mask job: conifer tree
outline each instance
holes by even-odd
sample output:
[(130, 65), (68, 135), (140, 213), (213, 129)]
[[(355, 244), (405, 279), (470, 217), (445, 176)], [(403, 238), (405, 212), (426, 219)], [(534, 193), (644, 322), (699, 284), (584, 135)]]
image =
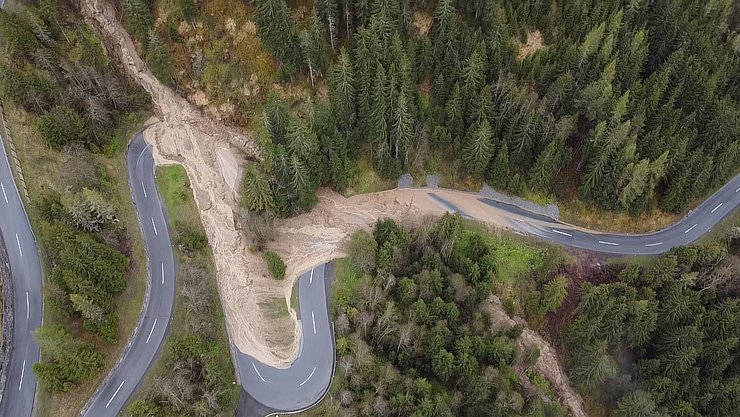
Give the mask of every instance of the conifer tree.
[(502, 146), (498, 150), (488, 175), (488, 180), (492, 185), (507, 188), (509, 184), (509, 177), (510, 173), (509, 168), (509, 155), (507, 143), (503, 142)]
[(463, 149), (462, 156), (467, 171), (474, 177), (481, 177), (485, 172), (491, 160), (494, 150), (494, 146), (493, 133), (490, 125), (488, 121), (484, 119), (478, 123), (478, 124), (471, 134), (466, 145)]
[(321, 18), (326, 24), (332, 50), (337, 48), (339, 41), (339, 4), (338, 0), (319, 0), (317, 1)]
[(250, 210), (260, 212), (271, 210), (274, 206), (273, 197), (268, 178), (259, 165), (254, 163), (249, 163), (245, 170), (243, 184), (243, 195), (245, 207)]
[(297, 70), (300, 62), (300, 44), (289, 9), (285, 0), (253, 0), (253, 7), (254, 18), (257, 25), (259, 35), (263, 44), (288, 72), (291, 76), (293, 71)]
[(149, 39), (146, 56), (148, 65), (152, 72), (159, 80), (165, 84), (172, 84), (174, 81), (174, 66), (168, 50), (166, 46), (154, 30), (152, 29), (149, 33)]
[(147, 49), (150, 30), (152, 30), (154, 26), (154, 18), (152, 13), (146, 0), (123, 0), (123, 6), (124, 12), (126, 17), (129, 29), (132, 32), (133, 36), (141, 42), (145, 49)]
[(270, 93), (263, 115), (263, 122), (272, 139), (276, 143), (284, 143), (287, 129), (288, 119), (289, 117), (287, 107), (277, 91), (273, 89)]
[(353, 67), (346, 49), (342, 48), (339, 55), (336, 63), (333, 67), (329, 79), (329, 94), (333, 110), (341, 124), (342, 130), (347, 138), (355, 120), (356, 99), (355, 76)]
[(324, 45), (324, 32), (316, 9), (314, 8), (309, 16), (306, 29), (300, 32), (300, 40), (304, 63), (308, 66), (311, 83), (315, 86), (315, 75), (323, 76), (326, 66), (326, 53)]

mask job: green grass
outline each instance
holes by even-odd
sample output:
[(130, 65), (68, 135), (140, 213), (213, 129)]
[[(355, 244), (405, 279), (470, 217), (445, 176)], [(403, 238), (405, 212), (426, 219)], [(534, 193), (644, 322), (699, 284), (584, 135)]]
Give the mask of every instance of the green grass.
[[(82, 333), (79, 328), (71, 327), (75, 334), (92, 343), (102, 351), (106, 359), (104, 372), (69, 393), (53, 395), (39, 388), (36, 415), (40, 417), (76, 417), (102, 380), (116, 363), (136, 325), (139, 318), (146, 288), (147, 273), (145, 260), (146, 256), (134, 205), (131, 200), (125, 163), (125, 146), (110, 148), (109, 156), (102, 154), (92, 154), (93, 161), (103, 167), (106, 177), (103, 181), (106, 193), (114, 206), (122, 228), (130, 241), (131, 265), (126, 274), (127, 288), (117, 298), (118, 324), (118, 338), (114, 344), (108, 344), (91, 335)], [(41, 219), (38, 206), (41, 196), (50, 191), (63, 191), (67, 185), (66, 181), (78, 160), (65, 158), (62, 153), (51, 150), (38, 135), (35, 126), (35, 117), (8, 105), (5, 109), (22, 168), (31, 201), (26, 207), (32, 225), (36, 234), (43, 233), (38, 226)], [(132, 113), (124, 118), (115, 136), (131, 137), (149, 115), (143, 113)], [(44, 313), (44, 324), (73, 324), (51, 308), (45, 308)], [(50, 270), (43, 248), (40, 248), (42, 267), (46, 274)], [(39, 242), (44, 241), (39, 234)], [(15, 172), (16, 167), (10, 164)]]
[(364, 156), (356, 162), (355, 170), (355, 174), (350, 180), (348, 188), (343, 194), (347, 197), (354, 195), (383, 191), (392, 189), (397, 186), (397, 181), (381, 177), (375, 170), (369, 157), (369, 152), (365, 150), (360, 152)]
[[(233, 383), (229, 386), (223, 386), (226, 400), (221, 402), (222, 409), (221, 416), (233, 416), (242, 391), (236, 384), (236, 380), (224, 315), (220, 300), (216, 278), (216, 270), (211, 250), (208, 246), (194, 253), (186, 253), (181, 250), (181, 245), (175, 244), (175, 254), (177, 259), (176, 294), (174, 317), (162, 355), (142, 386), (134, 399), (143, 399), (156, 386), (156, 378), (164, 376), (174, 366), (173, 347), (177, 341), (194, 335), (188, 324), (191, 318), (185, 306), (185, 300), (183, 296), (184, 281), (189, 277), (183, 275), (191, 269), (183, 267), (190, 263), (205, 270), (208, 279), (206, 287), (213, 305), (209, 311), (210, 315), (207, 320), (215, 337), (213, 341), (217, 346), (208, 356), (216, 355), (217, 368), (226, 374), (221, 377)], [(156, 167), (157, 187), (166, 209), (173, 242), (177, 242), (178, 227), (204, 234), (204, 230), (195, 204), (187, 175), (183, 167), (178, 165)], [(173, 417), (180, 414), (174, 412), (161, 415)], [(287, 307), (281, 308), (275, 305), (275, 309), (287, 312)]]
[(331, 288), (331, 293), (332, 301), (331, 305), (334, 313), (340, 310), (352, 300), (355, 296), (357, 287), (360, 283), (362, 278), (356, 271), (349, 258), (342, 258), (335, 261), (335, 270), (336, 278)]
[(300, 320), (301, 316), (300, 314), (299, 291), (299, 284), (297, 279), (292, 289), (291, 295), (290, 306), (296, 313), (298, 319)]

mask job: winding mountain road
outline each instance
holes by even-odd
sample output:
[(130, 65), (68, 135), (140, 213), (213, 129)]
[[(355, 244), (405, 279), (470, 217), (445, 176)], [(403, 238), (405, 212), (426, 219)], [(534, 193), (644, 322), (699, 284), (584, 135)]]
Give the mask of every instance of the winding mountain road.
[[(173, 311), (175, 287), (175, 263), (168, 228), (154, 178), (154, 161), (148, 146), (139, 133), (129, 146), (127, 157), (130, 184), (148, 254), (150, 286), (145, 312), (121, 360), (98, 390), (83, 413), (84, 417), (115, 417), (121, 412), (156, 359), (165, 339)], [(334, 370), (335, 351), (333, 326), (330, 322), (328, 300), (328, 274), (323, 264), (299, 277), (300, 321), (302, 334), (299, 358), (286, 369), (273, 368), (245, 354), (237, 352), (236, 359), (240, 381), (251, 398), (280, 414), (305, 409), (317, 403), (328, 390)], [(0, 416), (31, 417), (36, 383), (30, 368), (39, 359), (39, 350), (32, 337), (32, 331), (41, 324), (43, 305), (41, 297), (41, 268), (33, 234), (15, 185), (4, 148), (0, 162), (0, 230), (7, 246), (14, 287), (15, 325), (7, 385), (0, 406)], [(477, 198), (505, 216), (512, 230), (566, 245), (614, 254), (649, 255), (663, 253), (672, 247), (688, 244), (697, 240), (740, 205), (740, 175), (737, 175), (682, 220), (668, 228), (652, 234), (630, 235), (595, 232), (563, 223), (518, 207), (482, 197)], [(448, 211), (457, 211), (456, 206), (436, 195), (435, 200)], [(246, 410), (246, 415), (259, 415), (254, 411)]]
[[(237, 354), (237, 365), (242, 385), (250, 398), (245, 404), (256, 402), (264, 406), (239, 407), (238, 417), (261, 417), (266, 415), (265, 409), (271, 409), (273, 415), (303, 410), (317, 403), (329, 388), (334, 369), (335, 354), (333, 329), (329, 330), (327, 283), (323, 273), (323, 265), (299, 277), (300, 322), (302, 331), (301, 348), (298, 359), (287, 369), (279, 369), (266, 365), (245, 354)], [(632, 255), (656, 255), (667, 251), (672, 247), (690, 244), (708, 232), (718, 223), (733, 212), (740, 204), (740, 175), (737, 175), (684, 218), (666, 229), (650, 234), (632, 235), (596, 232), (566, 224), (546, 216), (528, 211), (517, 206), (482, 197), (476, 197), (482, 202), (490, 206), (499, 215), (507, 219), (509, 227), (514, 231), (570, 246), (613, 254)], [(429, 195), (445, 209), (452, 212), (460, 211), (455, 205), (430, 190)], [(474, 218), (466, 213), (460, 212), (465, 218)]]
[(33, 331), (42, 324), (43, 312), (42, 287), (43, 283), (41, 264), (35, 238), (11, 170), (4, 144), (4, 139), (0, 132), (0, 231), (6, 246), (10, 267), (13, 290), (13, 335), (5, 387), (0, 402), (0, 417), (31, 417), (33, 410), (37, 382), (32, 370), (33, 365), (40, 360), (40, 350), (33, 337)]
[(149, 278), (148, 301), (145, 307), (145, 312), (139, 323), (119, 364), (112, 370), (89, 403), (82, 415), (86, 417), (115, 417), (119, 415), (132, 395), (144, 379), (147, 372), (154, 363), (164, 343), (172, 316), (175, 296), (175, 269), (174, 256), (165, 214), (156, 188), (153, 157), (149, 146), (144, 140), (141, 134), (137, 134), (129, 146), (126, 156), (130, 187), (147, 249)]

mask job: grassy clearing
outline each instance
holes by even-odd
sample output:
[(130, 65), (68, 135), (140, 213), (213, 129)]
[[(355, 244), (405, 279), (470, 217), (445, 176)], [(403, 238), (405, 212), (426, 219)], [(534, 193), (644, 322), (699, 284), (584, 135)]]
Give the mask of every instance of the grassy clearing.
[(664, 212), (657, 209), (653, 212), (648, 214), (643, 214), (637, 217), (632, 216), (627, 213), (605, 210), (577, 199), (560, 203), (560, 219), (567, 223), (595, 230), (624, 233), (650, 233), (664, 228), (674, 223), (682, 217), (683, 213), (676, 214)]
[(369, 153), (363, 150), (360, 155), (365, 155), (356, 162), (355, 173), (351, 179), (348, 187), (343, 194), (347, 197), (359, 194), (371, 193), (393, 189), (397, 186), (397, 181), (383, 178), (375, 170), (369, 157)]
[[(37, 417), (72, 417), (77, 415), (110, 369), (117, 361), (138, 321), (146, 287), (147, 274), (145, 261), (146, 257), (135, 209), (131, 201), (124, 155), (125, 149), (124, 142), (113, 140), (120, 145), (106, 148), (108, 156), (101, 154), (91, 154), (92, 161), (104, 168), (106, 189), (129, 242), (131, 265), (126, 274), (127, 288), (116, 300), (119, 326), (117, 341), (113, 344), (107, 344), (98, 338), (82, 332), (79, 323), (73, 323), (53, 309), (45, 308), (44, 324), (65, 324), (84, 340), (92, 343), (104, 354), (106, 371), (82, 385), (70, 393), (52, 395), (42, 389), (38, 390)], [(73, 176), (81, 175), (82, 163), (74, 153), (62, 153), (51, 150), (37, 134), (34, 117), (8, 105), (6, 112), (25, 178), (31, 200), (26, 209), (37, 234), (42, 232), (37, 226), (41, 218), (38, 207), (41, 196), (50, 191), (63, 191)], [(115, 135), (118, 138), (131, 137), (148, 115), (135, 112), (125, 117)], [(40, 248), (43, 270), (49, 271), (44, 249)]]
[(299, 293), (299, 285), (297, 280), (292, 289), (291, 295), (290, 306), (296, 313), (298, 319), (300, 320), (301, 316), (300, 314)]
[[(193, 247), (190, 239), (184, 241), (181, 237), (195, 233), (205, 235), (184, 167), (178, 165), (157, 167), (157, 186), (166, 208), (177, 259), (177, 271), (175, 311), (169, 334), (162, 355), (138, 393), (132, 407), (146, 403), (155, 405), (157, 411), (154, 416), (165, 417), (184, 415), (185, 410), (170, 409), (167, 402), (162, 401), (160, 390), (163, 384), (177, 377), (172, 373), (182, 359), (183, 348), (191, 352), (201, 345), (205, 346), (205, 353), (198, 360), (209, 375), (208, 381), (197, 381), (198, 389), (205, 390), (212, 388), (217, 392), (220, 410), (216, 410), (210, 415), (233, 416), (241, 393), (241, 388), (235, 385), (235, 375), (230, 353), (230, 348), (223, 311), (220, 302), (212, 253), (208, 245)], [(198, 297), (198, 305), (208, 305), (201, 310), (194, 307), (193, 297)]]

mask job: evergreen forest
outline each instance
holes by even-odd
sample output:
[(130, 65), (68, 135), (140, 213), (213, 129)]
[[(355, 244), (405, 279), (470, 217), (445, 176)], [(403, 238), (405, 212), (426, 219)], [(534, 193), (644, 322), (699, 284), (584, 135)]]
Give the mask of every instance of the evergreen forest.
[[(276, 91), (270, 94), (263, 112), (268, 163), (249, 170), (245, 187), (259, 194), (246, 204), (253, 211), (271, 210), (285, 216), (311, 207), (315, 188), (326, 184), (344, 190), (360, 158), (368, 156), (377, 172), (390, 179), (436, 158), (467, 175), (518, 195), (531, 191), (556, 196), (572, 191), (597, 207), (637, 214), (659, 209), (678, 213), (737, 173), (740, 162), (740, 46), (738, 5), (729, 0), (613, 0), (601, 1), (571, 0), (562, 2), (489, 0), (319, 0), (298, 5), (284, 0), (253, 0), (251, 12), (263, 44), (279, 64), (279, 75), (287, 84), (307, 75), (311, 84), (328, 86), (328, 101), (318, 95), (299, 110), (289, 109)], [(528, 48), (532, 38), (540, 44)]]

